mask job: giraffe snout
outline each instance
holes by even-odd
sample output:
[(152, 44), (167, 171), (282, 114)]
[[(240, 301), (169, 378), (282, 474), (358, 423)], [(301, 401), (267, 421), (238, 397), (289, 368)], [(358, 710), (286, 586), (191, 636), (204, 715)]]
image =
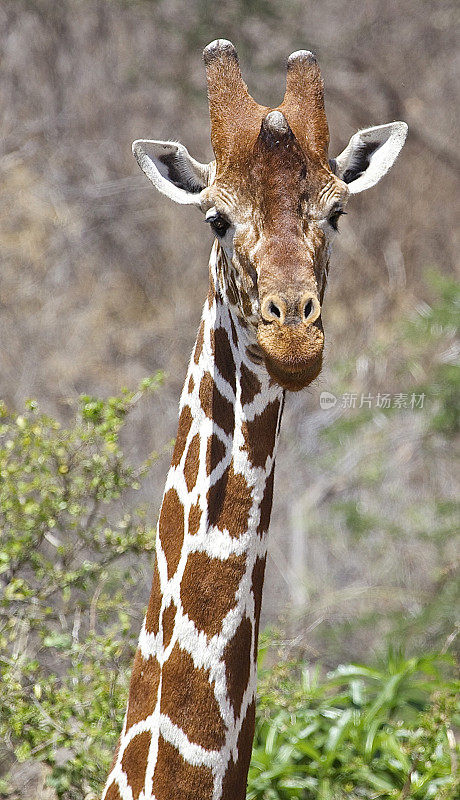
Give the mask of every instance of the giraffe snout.
[(265, 323), (277, 323), (280, 325), (296, 325), (302, 323), (306, 325), (310, 325), (317, 320), (321, 313), (321, 306), (318, 298), (313, 291), (306, 291), (301, 294), (291, 295), (284, 293), (271, 293), (266, 295), (261, 302), (261, 316)]

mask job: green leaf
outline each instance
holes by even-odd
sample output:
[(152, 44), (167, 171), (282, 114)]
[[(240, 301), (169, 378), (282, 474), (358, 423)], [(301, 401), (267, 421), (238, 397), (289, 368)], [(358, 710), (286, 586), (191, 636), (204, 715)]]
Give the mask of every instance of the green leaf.
[(324, 764), (329, 765), (335, 758), (340, 744), (343, 740), (353, 722), (353, 709), (348, 709), (342, 713), (338, 722), (330, 729), (324, 749), (327, 756)]

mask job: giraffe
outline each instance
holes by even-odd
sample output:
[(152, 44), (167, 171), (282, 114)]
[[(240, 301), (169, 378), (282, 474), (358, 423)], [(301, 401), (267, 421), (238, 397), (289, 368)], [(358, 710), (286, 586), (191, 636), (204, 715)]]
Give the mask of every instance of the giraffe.
[(184, 146), (176, 142), (137, 139), (132, 148), (140, 167), (158, 190), (177, 202), (199, 207), (215, 236), (209, 263), (209, 289), (180, 401), (178, 432), (160, 512), (152, 590), (135, 657), (125, 718), (116, 755), (103, 794), (103, 800), (244, 800), (254, 730), (258, 631), (273, 488), (275, 457), (286, 390), (299, 391), (317, 377), (321, 369), (324, 340), (321, 310), (328, 272), (330, 247), (349, 196), (372, 186), (389, 170), (404, 143), (408, 126), (400, 121), (359, 131), (336, 159), (328, 160), (329, 133), (324, 108), (322, 80), (316, 58), (309, 51), (297, 51), (288, 58), (286, 90), (282, 104), (274, 110), (254, 102), (242, 78), (234, 46), (221, 38), (204, 48), (214, 161), (206, 165), (193, 160)]

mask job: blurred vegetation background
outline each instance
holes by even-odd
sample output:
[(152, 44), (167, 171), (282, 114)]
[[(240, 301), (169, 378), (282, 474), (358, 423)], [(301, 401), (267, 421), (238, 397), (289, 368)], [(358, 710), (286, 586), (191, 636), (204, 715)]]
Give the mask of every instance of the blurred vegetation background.
[[(0, 641), (3, 684), (0, 726), (0, 772), (16, 768), (16, 797), (34, 797), (16, 761), (48, 763), (55, 792), (79, 800), (97, 788), (123, 713), (128, 667), (150, 588), (153, 532), (177, 422), (178, 399), (206, 292), (210, 237), (195, 211), (174, 205), (154, 192), (131, 158), (131, 141), (142, 136), (181, 140), (200, 161), (212, 159), (201, 50), (218, 35), (234, 41), (250, 91), (261, 103), (277, 105), (284, 91), (285, 57), (302, 46), (317, 52), (324, 78), (333, 157), (358, 128), (402, 118), (409, 124), (409, 138), (395, 167), (378, 187), (353, 199), (336, 242), (324, 312), (327, 351), (323, 374), (307, 391), (288, 397), (278, 458), (262, 624), (276, 630), (265, 663), (269, 675), (279, 660), (288, 689), (283, 697), (264, 678), (252, 784), (253, 798), (318, 797), (368, 797), (455, 797), (442, 778), (453, 772), (451, 683), (448, 662), (421, 662), (422, 654), (455, 654), (459, 624), (458, 517), (455, 447), (458, 442), (458, 284), (455, 273), (458, 244), (458, 36), (459, 9), (454, 0), (349, 0), (245, 0), (217, 4), (202, 0), (5, 0), (0, 7), (1, 70), (0, 231), (0, 395), (4, 403), (0, 425), (0, 579), (2, 586)], [(381, 677), (342, 672), (339, 696), (333, 688), (338, 663), (371, 663)], [(314, 689), (305, 690), (305, 663), (322, 665)], [(278, 777), (267, 772), (274, 749), (282, 754)], [(299, 724), (288, 698), (306, 697)], [(331, 392), (338, 400), (326, 410), (320, 407), (321, 392)], [(373, 785), (352, 759), (363, 760), (376, 780)], [(434, 726), (420, 721), (430, 701)], [(389, 409), (376, 398), (390, 395)]]

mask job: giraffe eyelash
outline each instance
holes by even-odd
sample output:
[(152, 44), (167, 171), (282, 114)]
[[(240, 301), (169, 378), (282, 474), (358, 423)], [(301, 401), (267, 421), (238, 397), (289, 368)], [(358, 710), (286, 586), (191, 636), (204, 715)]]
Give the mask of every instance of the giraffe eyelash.
[(338, 231), (338, 223), (339, 219), (342, 215), (346, 215), (347, 212), (340, 207), (336, 207), (332, 212), (328, 218), (328, 222), (335, 231)]

